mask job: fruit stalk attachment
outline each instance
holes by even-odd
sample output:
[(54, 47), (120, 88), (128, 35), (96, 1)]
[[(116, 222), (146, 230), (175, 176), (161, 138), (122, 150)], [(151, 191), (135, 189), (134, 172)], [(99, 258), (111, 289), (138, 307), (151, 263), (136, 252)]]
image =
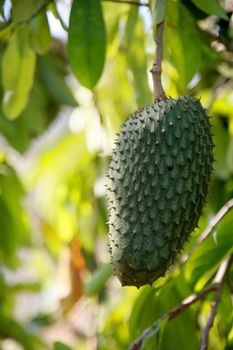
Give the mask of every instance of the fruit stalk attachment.
[(162, 68), (163, 48), (163, 38), (164, 22), (160, 22), (157, 26), (156, 34), (155, 39), (156, 46), (155, 53), (155, 58), (151, 71), (153, 80), (154, 90), (154, 94), (155, 102), (166, 98), (166, 97), (162, 84), (161, 76), (162, 74)]

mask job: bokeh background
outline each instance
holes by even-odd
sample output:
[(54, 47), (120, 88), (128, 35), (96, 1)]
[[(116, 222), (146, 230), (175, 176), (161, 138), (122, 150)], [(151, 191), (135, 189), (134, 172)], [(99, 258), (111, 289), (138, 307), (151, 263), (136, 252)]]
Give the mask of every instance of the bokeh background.
[[(81, 22), (76, 21), (77, 30), (82, 34), (77, 39), (78, 50), (86, 45), (87, 55), (95, 64), (86, 68), (79, 61), (74, 64), (71, 50), (67, 54), (67, 40), (72, 35), (69, 20), (72, 3), (67, 0), (52, 1), (2, 0), (0, 4), (0, 54), (2, 107), (0, 111), (0, 350), (76, 349), (123, 350), (149, 325), (188, 295), (205, 287), (212, 279), (221, 261), (233, 251), (233, 213), (229, 212), (210, 236), (196, 248), (191, 258), (184, 263), (186, 256), (202, 231), (216, 213), (233, 195), (233, 1), (168, 0), (164, 36), (163, 82), (167, 96), (177, 97), (182, 94), (192, 94), (200, 98), (203, 105), (212, 117), (216, 160), (207, 204), (197, 229), (174, 265), (163, 278), (155, 282), (152, 287), (146, 286), (138, 290), (133, 287), (122, 288), (117, 278), (113, 276), (108, 249), (107, 209), (105, 195), (105, 177), (115, 136), (124, 120), (139, 107), (153, 102), (152, 80), (150, 74), (155, 50), (152, 31), (151, 2), (141, 1), (141, 5), (107, 1), (89, 0), (85, 2), (77, 0), (78, 5), (86, 7), (86, 14), (95, 1), (99, 3), (104, 22), (105, 32), (98, 26), (100, 19), (99, 11), (87, 33)], [(165, 350), (197, 349), (211, 303), (211, 294), (201, 303), (197, 304), (161, 328), (160, 347)], [(210, 340), (210, 349), (233, 349), (232, 306), (233, 274), (231, 269), (228, 283), (224, 289)], [(155, 349), (156, 338), (151, 337), (146, 345), (146, 349)], [(100, 72), (96, 82), (88, 83), (86, 76), (94, 77), (97, 67)], [(103, 56), (103, 63), (97, 60)], [(71, 39), (70, 48), (75, 43)], [(101, 75), (101, 65), (105, 64)]]

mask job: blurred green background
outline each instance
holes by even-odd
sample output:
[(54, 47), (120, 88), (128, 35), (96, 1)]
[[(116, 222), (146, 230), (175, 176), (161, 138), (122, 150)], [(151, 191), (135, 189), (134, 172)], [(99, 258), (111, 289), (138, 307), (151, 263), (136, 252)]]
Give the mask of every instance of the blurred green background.
[[(192, 248), (199, 235), (219, 209), (233, 196), (233, 25), (232, 16), (233, 6), (231, 1), (183, 0), (157, 1), (155, 14), (157, 18), (165, 13), (163, 81), (167, 96), (177, 97), (182, 94), (192, 94), (200, 98), (203, 105), (212, 117), (216, 160), (207, 205), (199, 223), (200, 228), (196, 229), (177, 262), (168, 272), (166, 277), (155, 282), (152, 287), (146, 286), (138, 290), (133, 287), (122, 288), (118, 280), (112, 274), (107, 244), (107, 212), (105, 194), (105, 176), (115, 136), (124, 120), (140, 106), (153, 102), (152, 80), (150, 74), (155, 51), (152, 31), (151, 2), (132, 3), (92, 0), (56, 1), (34, 0), (0, 0), (0, 56), (1, 78), (0, 93), (2, 101), (0, 113), (0, 350), (76, 349), (89, 350), (123, 350), (161, 315), (190, 294), (199, 291), (210, 283), (221, 261), (233, 252), (233, 211), (228, 213), (214, 231), (194, 252), (185, 264), (184, 257)], [(160, 338), (152, 337), (145, 343), (145, 348), (167, 350), (198, 349), (202, 328), (205, 324), (213, 297), (211, 293), (205, 300), (196, 304), (160, 329)], [(232, 305), (233, 273), (231, 269), (221, 300), (210, 339), (210, 350), (233, 349), (233, 309)]]

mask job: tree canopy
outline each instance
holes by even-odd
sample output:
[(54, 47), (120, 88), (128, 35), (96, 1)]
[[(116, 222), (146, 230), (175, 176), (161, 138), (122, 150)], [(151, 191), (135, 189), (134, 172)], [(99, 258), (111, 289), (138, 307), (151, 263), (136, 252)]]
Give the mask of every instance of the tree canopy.
[[(233, 267), (232, 263), (233, 243), (233, 22), (233, 6), (230, 0), (126, 0), (1, 0), (0, 6), (0, 93), (2, 102), (0, 112), (0, 349), (5, 350), (40, 350), (44, 349), (65, 350), (119, 350), (132, 349), (193, 350), (200, 349), (227, 350), (233, 349)], [(150, 71), (154, 62), (156, 26), (164, 22), (163, 44), (162, 81), (167, 96), (193, 95), (199, 98), (211, 119), (214, 143), (214, 168), (207, 202), (198, 227), (165, 277), (139, 289), (132, 287), (122, 287), (114, 275), (108, 250), (108, 215), (105, 194), (106, 173), (116, 134), (127, 117), (144, 105), (153, 103), (153, 84)]]

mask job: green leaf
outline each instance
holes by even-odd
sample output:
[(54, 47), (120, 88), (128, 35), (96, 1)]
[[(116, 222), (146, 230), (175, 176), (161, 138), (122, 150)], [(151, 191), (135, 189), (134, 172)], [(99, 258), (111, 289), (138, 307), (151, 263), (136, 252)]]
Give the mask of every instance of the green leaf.
[(220, 179), (225, 180), (229, 178), (230, 174), (230, 170), (228, 166), (227, 161), (228, 152), (230, 144), (230, 139), (229, 135), (222, 122), (221, 119), (216, 117), (212, 119), (213, 131), (214, 135), (213, 137), (213, 141), (216, 147), (214, 147), (214, 155), (215, 159), (214, 166), (215, 175)]
[(13, 21), (17, 23), (20, 22), (28, 21), (34, 15), (47, 3), (48, 3), (48, 0), (11, 0), (12, 4), (12, 13)]
[(66, 71), (66, 67), (62, 61), (58, 59), (59, 58), (53, 55), (49, 54), (48, 55), (44, 55), (39, 58), (38, 63), (38, 68), (40, 76), (44, 84), (47, 88), (50, 94), (59, 104), (63, 104), (76, 107), (78, 105), (72, 93), (65, 80)]
[(2, 29), (1, 27), (0, 32), (0, 39), (8, 40), (10, 37), (11, 33), (15, 27), (15, 25), (16, 24), (12, 23), (10, 24), (9, 24), (5, 27)]
[[(18, 151), (23, 153), (28, 147), (32, 138), (40, 134), (45, 128), (49, 121), (53, 119), (53, 115), (57, 112), (57, 108), (53, 112), (53, 104), (49, 95), (48, 97), (48, 91), (46, 91), (44, 84), (37, 81), (35, 81), (30, 94), (30, 98), (28, 102), (26, 107), (16, 120), (11, 120), (7, 119), (0, 111), (0, 128), (1, 132), (6, 138), (11, 145)], [(48, 110), (48, 103), (51, 106)]]
[(42, 283), (38, 282), (30, 283), (18, 283), (14, 285), (8, 287), (10, 292), (15, 293), (22, 292), (26, 292), (31, 293), (38, 292), (41, 288), (41, 284)]
[(4, 6), (5, 0), (0, 0), (0, 14), (5, 21), (6, 19), (5, 20)]
[[(125, 36), (127, 48), (126, 53), (128, 64), (128, 69), (132, 71), (133, 79), (133, 87), (135, 90), (137, 105), (140, 106), (150, 103), (151, 99), (151, 93), (149, 90), (147, 76), (147, 57), (145, 54), (145, 47), (146, 35), (143, 28), (143, 23), (142, 18), (138, 16), (138, 9), (132, 8), (129, 13), (128, 20), (127, 20)], [(140, 43), (140, 45), (137, 44)]]
[(156, 31), (156, 26), (160, 23), (164, 21), (166, 15), (167, 5), (167, 0), (153, 0), (152, 3), (153, 24), (153, 26), (154, 31)]
[(81, 84), (88, 88), (92, 88), (95, 86), (99, 79), (103, 70), (105, 57), (106, 36), (105, 29), (105, 25), (101, 7), (100, 0), (74, 0), (71, 10), (68, 35), (68, 54), (71, 67), (75, 75)]
[(180, 88), (180, 93), (184, 93), (186, 91), (186, 87), (200, 67), (201, 59), (201, 44), (198, 31), (197, 31), (195, 22), (188, 10), (183, 5), (170, 1), (168, 8), (164, 37), (164, 52), (166, 57), (176, 69), (178, 74), (177, 83)]
[(45, 11), (41, 12), (35, 17), (30, 21), (30, 42), (33, 48), (38, 54), (42, 54), (46, 53), (49, 49), (51, 43), (51, 39), (50, 30), (48, 22), (47, 15)]
[(227, 167), (232, 174), (233, 172), (233, 136), (231, 133), (230, 137), (230, 141), (227, 154)]
[(85, 286), (84, 291), (87, 296), (92, 296), (98, 294), (101, 290), (106, 284), (109, 278), (112, 276), (113, 272), (113, 268), (112, 264), (105, 264), (97, 269), (93, 274), (89, 281), (87, 282)]
[(219, 17), (227, 20), (228, 18), (223, 8), (221, 7), (220, 2), (219, 0), (192, 0), (193, 3), (199, 8), (208, 14), (213, 15), (215, 15)]
[(14, 339), (21, 344), (22, 344), (24, 349), (27, 350), (33, 350), (42, 349), (41, 344), (39, 340), (34, 336), (29, 333), (21, 324), (17, 322), (13, 319), (7, 316), (3, 315), (3, 313), (1, 313), (0, 322), (0, 333), (2, 338), (12, 338)]
[(14, 119), (23, 111), (28, 101), (30, 91), (33, 84), (36, 61), (36, 55), (32, 48), (29, 46), (28, 27), (20, 27), (14, 34), (8, 44), (2, 60), (2, 82), (4, 91), (3, 104), (3, 111), (9, 119)]
[[(22, 206), (22, 200), (24, 193), (22, 186), (14, 170), (7, 163), (2, 163), (0, 166), (0, 220), (1, 224), (0, 245), (1, 249), (0, 250), (0, 260), (3, 259), (5, 263), (10, 264), (15, 263), (14, 256), (16, 251), (20, 245), (25, 244), (28, 238), (28, 219), (26, 215)], [(10, 259), (13, 258), (13, 261)]]
[(145, 287), (144, 287), (140, 295), (134, 304), (133, 307), (130, 317), (129, 323), (130, 337), (133, 341), (138, 335), (138, 325), (141, 319), (142, 314), (146, 304), (150, 303), (150, 302), (153, 297), (155, 293), (155, 291), (151, 288), (147, 286)]
[(71, 350), (73, 349), (61, 342), (57, 342), (59, 341), (55, 342), (54, 346), (54, 350)]

